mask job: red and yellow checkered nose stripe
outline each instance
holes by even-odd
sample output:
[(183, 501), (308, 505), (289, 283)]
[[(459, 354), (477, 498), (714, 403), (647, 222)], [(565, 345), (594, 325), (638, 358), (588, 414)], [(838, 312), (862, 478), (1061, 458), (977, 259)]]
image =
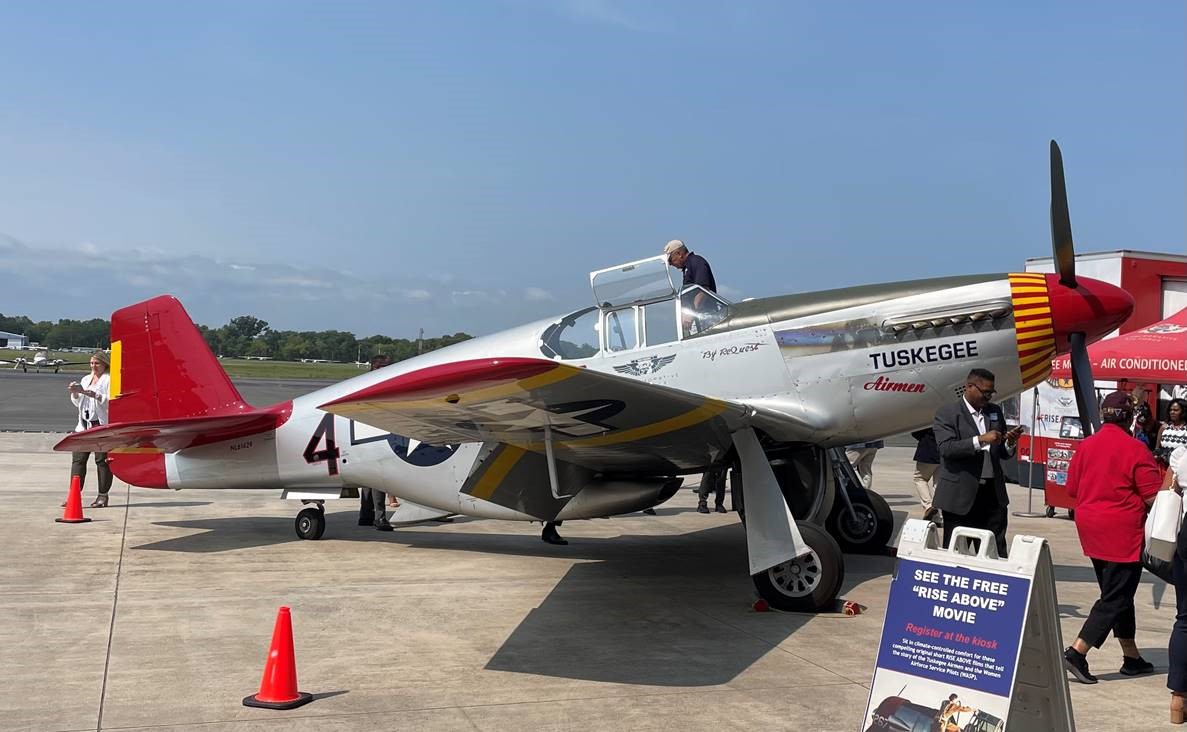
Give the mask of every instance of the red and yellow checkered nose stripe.
[(1018, 273), (1009, 274), (1020, 371), (1024, 390), (1030, 388), (1044, 380), (1050, 372), (1052, 359), (1055, 355), (1054, 334), (1051, 309), (1045, 276), (1040, 273)]

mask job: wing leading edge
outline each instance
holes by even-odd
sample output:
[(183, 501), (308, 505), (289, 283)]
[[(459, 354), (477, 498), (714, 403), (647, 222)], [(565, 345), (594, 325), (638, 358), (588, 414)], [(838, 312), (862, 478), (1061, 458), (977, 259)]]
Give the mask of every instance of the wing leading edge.
[(716, 461), (730, 449), (732, 432), (748, 423), (749, 409), (743, 405), (547, 360), (524, 358), (494, 358), (455, 362), (408, 372), (320, 406), (323, 410), (430, 443), (497, 442), (535, 453), (545, 452), (545, 431), (551, 431), (556, 459), (597, 471), (621, 473), (662, 474), (695, 469)]

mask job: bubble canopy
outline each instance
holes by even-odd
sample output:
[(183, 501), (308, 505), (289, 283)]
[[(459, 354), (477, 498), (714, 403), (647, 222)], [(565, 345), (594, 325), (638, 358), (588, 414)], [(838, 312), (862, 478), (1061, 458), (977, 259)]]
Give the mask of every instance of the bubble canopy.
[(672, 278), (672, 269), (662, 255), (596, 271), (589, 274), (596, 305), (602, 308), (612, 308), (642, 302), (664, 299), (674, 296), (678, 289)]

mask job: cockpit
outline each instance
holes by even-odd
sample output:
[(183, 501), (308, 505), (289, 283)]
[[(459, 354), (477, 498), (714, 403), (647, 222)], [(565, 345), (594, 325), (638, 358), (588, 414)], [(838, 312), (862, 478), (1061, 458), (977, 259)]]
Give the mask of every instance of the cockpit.
[(652, 347), (687, 339), (705, 331), (728, 317), (730, 302), (698, 285), (680, 289), (673, 279), (673, 270), (662, 255), (593, 272), (589, 275), (595, 305), (567, 315), (547, 328), (542, 337), (540, 347), (546, 357), (562, 360), (576, 360)]

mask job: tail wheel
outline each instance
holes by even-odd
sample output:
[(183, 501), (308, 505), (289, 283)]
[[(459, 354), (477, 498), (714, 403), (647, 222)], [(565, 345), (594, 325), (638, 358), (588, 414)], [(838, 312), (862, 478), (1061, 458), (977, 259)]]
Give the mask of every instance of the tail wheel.
[(297, 515), (294, 525), (295, 531), (298, 537), (304, 540), (317, 540), (323, 536), (325, 529), (324, 509), (316, 507), (302, 509)]
[(840, 548), (835, 540), (825, 530), (810, 522), (797, 522), (798, 528), (810, 551), (800, 558), (785, 562), (752, 576), (757, 591), (771, 606), (784, 611), (805, 612), (816, 612), (831, 608), (834, 604), (844, 577), (844, 559)]
[(837, 503), (826, 525), (844, 550), (859, 553), (880, 553), (887, 545), (894, 530), (894, 517), (889, 505), (879, 494), (867, 490), (848, 494), (853, 506), (852, 515), (842, 501)]

